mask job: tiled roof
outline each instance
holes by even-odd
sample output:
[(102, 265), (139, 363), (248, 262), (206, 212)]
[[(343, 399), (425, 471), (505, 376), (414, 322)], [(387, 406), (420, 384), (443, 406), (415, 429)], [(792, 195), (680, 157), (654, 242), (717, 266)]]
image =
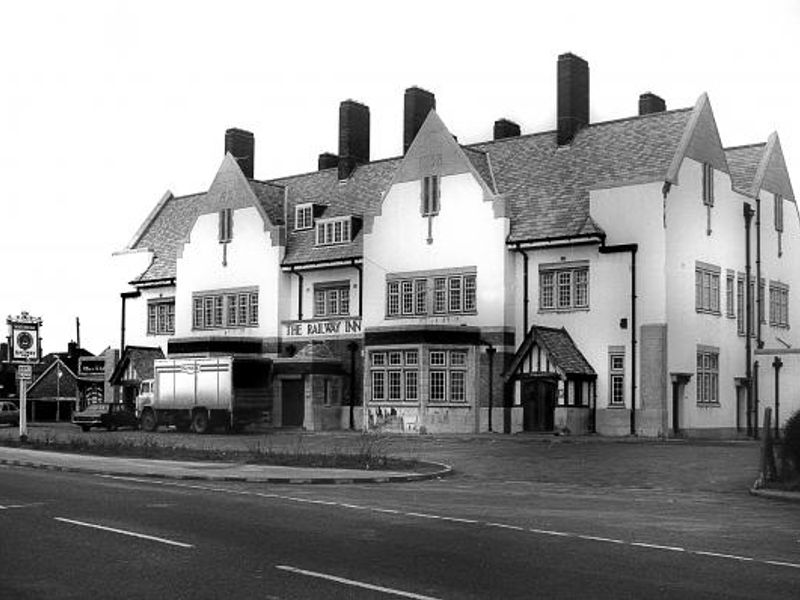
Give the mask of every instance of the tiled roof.
[(532, 331), (535, 338), (548, 353), (552, 362), (568, 375), (576, 374), (591, 375), (595, 374), (594, 370), (580, 351), (566, 330), (539, 326), (533, 326)]
[(574, 375), (593, 376), (597, 374), (577, 347), (564, 327), (559, 329), (541, 326), (532, 326), (523, 340), (504, 374), (504, 378), (508, 381), (515, 377), (535, 345), (537, 345), (547, 352), (550, 361), (567, 376)]
[[(589, 125), (578, 132), (571, 145), (559, 148), (554, 131), (462, 146), (467, 157), (489, 188), (505, 197), (511, 222), (509, 241), (531, 241), (580, 235), (602, 234), (602, 230), (589, 216), (589, 189), (606, 185), (617, 185), (664, 178), (693, 109), (682, 109)], [(340, 182), (335, 168), (267, 181), (250, 181), (253, 191), (274, 225), (284, 224), (284, 209), (288, 215), (286, 252), (283, 264), (289, 266), (362, 257), (363, 233), (360, 229), (350, 244), (315, 247), (313, 230), (293, 231), (295, 205), (313, 202), (321, 211), (317, 215), (325, 218), (350, 215), (368, 217), (377, 213), (381, 199), (391, 183), (402, 156), (358, 166), (347, 181)], [(142, 282), (174, 277), (178, 243), (186, 238), (203, 205), (203, 193), (168, 199), (133, 247), (153, 250), (154, 260), (136, 282)]]
[(135, 281), (142, 282), (175, 277), (176, 267), (176, 258), (179, 242), (187, 238), (193, 224), (202, 209), (202, 198), (205, 194), (201, 193), (171, 198), (167, 201), (133, 248), (142, 248), (151, 250), (153, 254), (153, 259), (148, 267)]
[(499, 140), (471, 146), (488, 152), (499, 193), (506, 195), (511, 219), (510, 241), (526, 241), (577, 235), (585, 227), (589, 213), (589, 189), (605, 184), (620, 184), (665, 176), (691, 114), (691, 109), (681, 109), (591, 125), (579, 130), (570, 146), (558, 147), (555, 131)]
[[(376, 214), (383, 195), (390, 185), (400, 159), (394, 158), (357, 166), (348, 180), (340, 183), (336, 167), (299, 176), (277, 179), (270, 182), (288, 188), (288, 214), (294, 215), (294, 208), (299, 204), (312, 203), (324, 209), (318, 216), (325, 218), (353, 215), (362, 217)], [(296, 265), (329, 260), (345, 260), (362, 256), (363, 231), (359, 230), (351, 243), (327, 246), (314, 246), (314, 229), (294, 231), (293, 220), (290, 216), (284, 265)]]
[(141, 380), (153, 378), (154, 368), (154, 360), (165, 358), (161, 348), (134, 346), (126, 346), (119, 361), (109, 379), (112, 385), (120, 385), (130, 362), (132, 363), (136, 372)]
[(729, 148), (725, 149), (726, 159), (727, 159), (733, 186), (735, 189), (745, 193), (749, 193), (752, 185), (766, 145), (762, 143)]

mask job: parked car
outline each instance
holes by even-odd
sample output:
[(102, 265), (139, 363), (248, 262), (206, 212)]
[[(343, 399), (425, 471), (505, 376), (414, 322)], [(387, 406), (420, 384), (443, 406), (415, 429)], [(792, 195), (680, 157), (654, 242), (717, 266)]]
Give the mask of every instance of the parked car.
[(4, 401), (0, 403), (0, 423), (4, 423), (16, 426), (19, 424), (20, 412), (17, 406), (12, 402)]
[(121, 403), (99, 403), (88, 405), (85, 409), (74, 414), (71, 421), (76, 425), (80, 426), (84, 432), (88, 431), (92, 427), (106, 427), (110, 432), (120, 427), (127, 427), (138, 428), (138, 421), (133, 411), (125, 405)]

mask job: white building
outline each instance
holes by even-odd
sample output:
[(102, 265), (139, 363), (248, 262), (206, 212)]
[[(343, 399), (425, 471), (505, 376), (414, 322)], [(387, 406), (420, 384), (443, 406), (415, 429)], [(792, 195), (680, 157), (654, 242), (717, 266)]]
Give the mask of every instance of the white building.
[(272, 359), (271, 409), (274, 425), (325, 429), (351, 426), (412, 432), (562, 430), (578, 433), (729, 436), (755, 428), (758, 407), (775, 405), (774, 357), (781, 356), (781, 421), (800, 405), (788, 392), (800, 382), (799, 337), (790, 326), (799, 271), (790, 262), (800, 255), (800, 218), (776, 133), (760, 144), (724, 149), (706, 94), (691, 108), (668, 111), (658, 95), (642, 94), (639, 115), (611, 122), (589, 123), (589, 68), (583, 59), (568, 53), (558, 59), (558, 121), (554, 131), (525, 135), (509, 120), (496, 121), (493, 141), (460, 146), (436, 112), (433, 94), (417, 88), (406, 90), (402, 157), (369, 161), (369, 108), (351, 100), (340, 105), (339, 155), (322, 154), (316, 172), (264, 182), (253, 178), (254, 137), (236, 128), (226, 133), (226, 156), (208, 191), (180, 198), (167, 193), (126, 248), (133, 289), (125, 292), (125, 331), (130, 344), (162, 347), (170, 357), (208, 355), (263, 355)]

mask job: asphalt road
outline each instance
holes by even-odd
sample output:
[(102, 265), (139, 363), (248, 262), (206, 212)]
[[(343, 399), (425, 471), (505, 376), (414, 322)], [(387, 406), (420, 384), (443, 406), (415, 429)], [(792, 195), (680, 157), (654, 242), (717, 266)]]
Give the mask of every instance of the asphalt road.
[(0, 467), (0, 597), (5, 598), (448, 598), (797, 598), (800, 582), (800, 517), (797, 505), (770, 502), (740, 494), (459, 479), (417, 483), (364, 486), (278, 486), (152, 481)]

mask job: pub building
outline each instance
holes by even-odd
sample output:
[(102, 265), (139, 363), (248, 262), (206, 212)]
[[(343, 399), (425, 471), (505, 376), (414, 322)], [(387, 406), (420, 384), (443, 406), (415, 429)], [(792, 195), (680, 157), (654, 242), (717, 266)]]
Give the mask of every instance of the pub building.
[[(272, 425), (313, 430), (348, 428), (415, 433), (544, 431), (617, 435), (709, 435), (729, 437), (752, 432), (759, 408), (772, 402), (772, 374), (763, 369), (757, 378), (758, 355), (798, 346), (800, 336), (790, 323), (800, 273), (792, 267), (800, 249), (798, 211), (777, 133), (751, 145), (723, 148), (708, 96), (701, 93), (694, 106), (668, 111), (664, 100), (650, 91), (639, 96), (639, 114), (605, 122), (589, 122), (589, 63), (569, 52), (557, 57), (557, 118), (552, 130), (522, 135), (519, 124), (497, 119), (492, 140), (462, 145), (448, 129), (431, 92), (412, 86), (404, 94), (402, 155), (374, 160), (370, 155), (370, 111), (366, 105), (349, 99), (339, 105), (338, 154), (321, 153), (315, 171), (266, 181), (254, 178), (254, 134), (237, 128), (226, 131), (223, 161), (206, 192), (163, 196), (118, 259), (131, 285), (121, 292), (123, 334), (131, 345), (162, 349), (168, 358), (255, 355), (269, 358)], [(781, 381), (786, 387), (800, 385), (800, 363), (784, 366)], [(800, 399), (786, 397), (785, 416)]]

